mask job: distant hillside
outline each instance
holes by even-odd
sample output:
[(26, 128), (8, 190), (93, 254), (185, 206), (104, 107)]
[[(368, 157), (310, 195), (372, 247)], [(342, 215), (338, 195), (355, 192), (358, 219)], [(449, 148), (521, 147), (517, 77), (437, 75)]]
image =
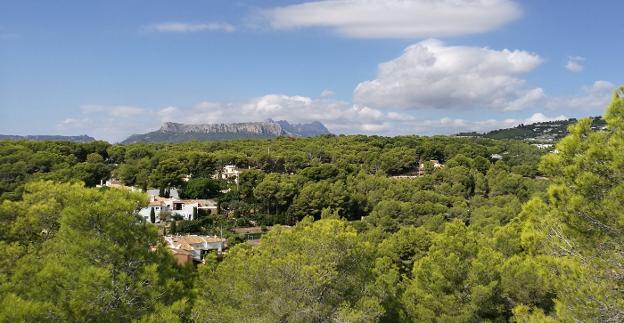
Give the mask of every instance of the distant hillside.
[(280, 136), (305, 137), (311, 137), (330, 133), (326, 127), (320, 122), (315, 122), (304, 124), (291, 124), (285, 120), (277, 121), (269, 120), (262, 122), (232, 123), (210, 124), (187, 124), (168, 122), (163, 124), (159, 130), (143, 134), (136, 134), (131, 136), (122, 142), (124, 144), (147, 142), (180, 142), (192, 140), (221, 140), (255, 138), (272, 138)]
[[(535, 123), (526, 125), (522, 124), (512, 128), (495, 130), (485, 133), (479, 133), (473, 132), (456, 134), (458, 136), (462, 136), (481, 137), (495, 139), (513, 139), (547, 143), (559, 141), (568, 134), (567, 127), (579, 121), (572, 117), (571, 119), (556, 121)], [(592, 129), (601, 129), (606, 126), (606, 122), (600, 117), (592, 117)]]
[(296, 124), (291, 124), (284, 120), (276, 121), (288, 135), (303, 137), (312, 137), (324, 134), (328, 134), (330, 133), (326, 127), (322, 123), (315, 121), (310, 123)]
[(16, 135), (0, 135), (0, 140), (23, 140), (46, 141), (67, 141), (83, 143), (91, 142), (96, 140), (95, 138), (85, 135), (73, 136), (51, 135), (28, 135), (24, 136)]

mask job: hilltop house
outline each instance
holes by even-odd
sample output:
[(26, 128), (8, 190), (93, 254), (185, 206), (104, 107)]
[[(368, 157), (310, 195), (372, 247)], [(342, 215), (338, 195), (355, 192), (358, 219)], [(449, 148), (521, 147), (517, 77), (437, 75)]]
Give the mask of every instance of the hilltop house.
[(234, 178), (235, 183), (238, 184), (239, 181), (240, 171), (236, 165), (225, 165), (220, 173), (221, 174), (217, 173), (213, 176), (213, 179), (217, 179), (228, 180), (232, 178)]
[(179, 264), (183, 264), (191, 262), (195, 262), (198, 263), (203, 261), (205, 255), (209, 252), (214, 250), (220, 255), (226, 247), (226, 239), (220, 238), (216, 236), (181, 235), (180, 236), (175, 236), (166, 236), (165, 239), (167, 246), (171, 251)]

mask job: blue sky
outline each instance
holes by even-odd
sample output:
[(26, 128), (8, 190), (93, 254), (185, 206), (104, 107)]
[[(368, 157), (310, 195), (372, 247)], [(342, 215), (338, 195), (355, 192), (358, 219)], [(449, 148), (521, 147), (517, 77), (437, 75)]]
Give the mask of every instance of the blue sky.
[(483, 131), (528, 122), (601, 114), (613, 88), (622, 82), (624, 66), (621, 62), (624, 2), (601, 0), (592, 1), (534, 0), (331, 0), (311, 2), (296, 1), (58, 1), (0, 0), (0, 134), (87, 134), (110, 141), (120, 141), (130, 134), (155, 130), (164, 120), (190, 123), (256, 121), (271, 118), (302, 122), (320, 120), (336, 133), (359, 133), (388, 135), (453, 133), (466, 130)]

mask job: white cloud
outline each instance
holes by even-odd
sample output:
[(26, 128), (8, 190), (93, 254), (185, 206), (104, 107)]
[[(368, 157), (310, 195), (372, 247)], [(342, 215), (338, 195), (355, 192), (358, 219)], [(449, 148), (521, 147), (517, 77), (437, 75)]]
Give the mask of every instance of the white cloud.
[(190, 108), (167, 107), (159, 110), (157, 114), (162, 122), (204, 123), (239, 122), (249, 122), (265, 120), (269, 118), (277, 120), (287, 120), (291, 122), (304, 122), (319, 121), (325, 124), (330, 130), (338, 132), (361, 132), (366, 128), (370, 129), (374, 125), (381, 125), (385, 119), (397, 118), (398, 113), (387, 113), (368, 107), (341, 101), (301, 96), (292, 96), (277, 94), (270, 94), (236, 103), (210, 102), (201, 102)]
[(495, 29), (521, 16), (521, 8), (511, 0), (326, 0), (309, 2), (273, 8), (263, 11), (262, 14), (274, 29), (283, 29), (307, 27), (324, 27), (333, 29), (344, 36), (363, 38), (421, 38), (454, 36), (479, 33)]
[(73, 118), (66, 118), (59, 124), (64, 125), (75, 125), (80, 123), (80, 120)]
[(361, 105), (342, 101), (310, 98), (311, 97), (270, 94), (238, 103), (202, 102), (188, 109), (172, 107), (163, 108), (157, 112), (161, 122), (170, 121), (188, 123), (252, 122), (264, 120), (270, 118), (276, 120), (287, 120), (291, 122), (306, 122), (319, 121), (326, 125), (331, 132), (351, 134), (357, 133), (389, 135), (412, 134), (450, 134), (466, 131), (477, 131), (482, 132), (502, 128), (511, 127), (521, 124), (567, 119), (564, 115), (550, 117), (540, 113), (536, 113), (524, 119), (507, 118), (502, 120), (490, 119), (473, 121), (459, 118), (446, 117), (435, 119), (428, 118), (404, 112), (390, 111), (384, 111)]
[(335, 94), (335, 92), (331, 90), (327, 89), (326, 89), (321, 92), (321, 97), (325, 98), (334, 96)]
[[(84, 133), (100, 138), (112, 141), (119, 141), (134, 133), (143, 133), (157, 129), (162, 122), (201, 123), (220, 123), (261, 121), (270, 118), (276, 120), (287, 120), (294, 123), (317, 121), (324, 123), (333, 133), (356, 134), (400, 135), (415, 134), (452, 134), (465, 131), (473, 131), (482, 132), (524, 124), (564, 119), (576, 109), (599, 105), (603, 109), (615, 85), (605, 81), (597, 81), (592, 85), (584, 88), (581, 94), (568, 97), (546, 97), (541, 99), (540, 111), (528, 113), (512, 118), (493, 118), (484, 113), (468, 118), (453, 117), (456, 113), (438, 109), (428, 109), (415, 111), (405, 110), (379, 109), (359, 103), (353, 103), (321, 97), (315, 98), (303, 96), (276, 94), (270, 94), (237, 102), (201, 102), (191, 107), (181, 107), (169, 106), (156, 109), (122, 105), (115, 106), (97, 105), (83, 105), (79, 116), (67, 117), (57, 123), (57, 128), (69, 134)], [(581, 110), (580, 116), (588, 116), (589, 112), (594, 110)], [(539, 92), (540, 98), (544, 94)]]
[(542, 113), (534, 113), (532, 116), (524, 120), (523, 124), (529, 124), (554, 121), (560, 120), (564, 120), (568, 119), (568, 117), (564, 115), (560, 115), (555, 117), (548, 117)]
[(585, 58), (578, 56), (570, 56), (565, 66), (565, 67), (568, 71), (576, 73), (581, 72), (584, 68), (583, 62), (585, 61)]
[(583, 87), (581, 90), (581, 95), (554, 97), (548, 99), (545, 105), (546, 108), (550, 110), (576, 111), (593, 114), (602, 114), (611, 98), (612, 93), (616, 86), (610, 82), (602, 80), (597, 80), (592, 85)]
[(359, 83), (354, 92), (355, 102), (379, 108), (428, 109), (456, 109), (484, 108), (508, 111), (520, 110), (541, 100), (544, 96), (542, 88), (530, 88), (524, 80), (517, 77), (534, 69), (543, 61), (537, 54), (518, 50), (494, 50), (486, 48), (457, 46), (447, 46), (439, 40), (426, 40), (407, 47), (400, 57), (379, 65), (376, 79)]
[(196, 23), (174, 22), (164, 22), (162, 23), (154, 24), (143, 27), (143, 30), (153, 32), (174, 32), (181, 33), (192, 32), (211, 31), (215, 31), (232, 32), (236, 30), (235, 26), (227, 23), (216, 22), (204, 23)]

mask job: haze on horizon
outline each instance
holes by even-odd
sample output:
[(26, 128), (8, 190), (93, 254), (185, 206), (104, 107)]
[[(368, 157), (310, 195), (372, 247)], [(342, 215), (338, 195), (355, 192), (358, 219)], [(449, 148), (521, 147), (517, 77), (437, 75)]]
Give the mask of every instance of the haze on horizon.
[(320, 121), (334, 133), (355, 133), (389, 135), (412, 134), (445, 134), (463, 131), (485, 131), (519, 124), (601, 114), (624, 73), (620, 60), (623, 45), (615, 37), (624, 32), (620, 17), (624, 3), (613, 1), (414, 0), (236, 1), (187, 1), (183, 4), (165, 1), (48, 2), (7, 0), (0, 2), (0, 129), (2, 134), (86, 134), (115, 143), (132, 134), (156, 130), (162, 122), (207, 123), (260, 121), (268, 118), (298, 122)]

